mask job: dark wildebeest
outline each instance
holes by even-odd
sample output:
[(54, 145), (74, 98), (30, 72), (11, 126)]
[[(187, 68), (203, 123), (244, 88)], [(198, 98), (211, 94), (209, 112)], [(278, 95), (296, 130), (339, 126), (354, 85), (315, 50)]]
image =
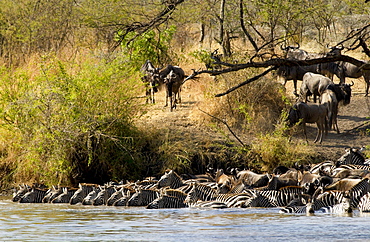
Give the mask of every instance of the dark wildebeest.
[(185, 75), (183, 70), (179, 67), (175, 66), (171, 66), (170, 65), (165, 69), (170, 71), (169, 72), (164, 78), (164, 83), (166, 86), (166, 102), (165, 106), (168, 106), (168, 99), (170, 99), (170, 111), (172, 111), (174, 107), (175, 109), (177, 102), (181, 103), (181, 95), (180, 97), (181, 88)]
[[(168, 88), (168, 85), (165, 82), (165, 78), (174, 80), (175, 79), (181, 79), (181, 84), (186, 76), (184, 72), (180, 67), (176, 66), (169, 65), (165, 68), (164, 69), (160, 68), (155, 68), (153, 64), (148, 60), (147, 60), (145, 64), (142, 66), (141, 70), (145, 75), (146, 76), (142, 77), (143, 82), (147, 83), (147, 90), (146, 94), (148, 99), (152, 101), (153, 104), (154, 102), (154, 94), (157, 90), (157, 87), (161, 88), (165, 83)], [(180, 87), (177, 93), (179, 103), (180, 101), (181, 103), (180, 90), (181, 92), (181, 87)], [(166, 97), (166, 106), (168, 105)], [(178, 75), (177, 76), (176, 78), (174, 74)], [(169, 75), (172, 70), (172, 72), (170, 76)], [(166, 88), (167, 91), (169, 89), (167, 88)], [(167, 82), (168, 84), (168, 79)], [(167, 93), (166, 96), (167, 97)]]
[(324, 132), (327, 133), (327, 124), (326, 120), (327, 112), (327, 106), (320, 104), (308, 104), (303, 102), (299, 102), (294, 104), (292, 108), (290, 109), (288, 117), (288, 122), (290, 126), (298, 123), (302, 121), (303, 128), (305, 137), (307, 142), (306, 123), (316, 123), (318, 130), (316, 138), (314, 142), (315, 144), (318, 140), (320, 144), (322, 141)]
[[(293, 80), (294, 88), (294, 93), (297, 97), (297, 80), (302, 80), (303, 76), (306, 72), (310, 72), (324, 75), (328, 76), (332, 79), (333, 74), (338, 73), (338, 64), (334, 62), (330, 63), (324, 63), (305, 66), (283, 66), (279, 67), (277, 71), (277, 75), (285, 79), (284, 86), (288, 80)], [(332, 49), (327, 53), (308, 53), (307, 51), (301, 50), (299, 45), (296, 47), (289, 46), (280, 48), (286, 52), (285, 58), (291, 60), (305, 60), (312, 59), (323, 58), (327, 56), (336, 56), (341, 54), (342, 46), (337, 46), (329, 48)]]
[(328, 110), (327, 120), (328, 124), (328, 130), (330, 130), (333, 124), (335, 130), (339, 133), (339, 130), (337, 122), (338, 106), (338, 102), (336, 96), (336, 95), (333, 90), (327, 89), (325, 89), (322, 93), (320, 97), (320, 103), (326, 105)]
[(329, 84), (326, 89), (322, 94), (320, 98), (320, 103), (322, 104), (327, 103), (328, 111), (328, 127), (329, 131), (333, 125), (333, 129), (337, 131), (337, 133), (340, 133), (337, 122), (338, 108), (338, 104), (341, 103), (344, 105), (348, 105), (350, 103), (351, 93), (351, 87), (354, 83), (352, 81), (352, 85), (348, 84)]
[(333, 83), (329, 78), (324, 76), (320, 74), (316, 74), (311, 72), (307, 72), (303, 77), (302, 84), (300, 88), (300, 97), (301, 101), (306, 102), (307, 102), (307, 97), (311, 95), (315, 96), (314, 97), (314, 102), (316, 102), (316, 96), (321, 96), (321, 95), (327, 87), (329, 84), (333, 84)]
[(160, 68), (155, 68), (153, 64), (148, 60), (142, 65), (141, 70), (144, 74), (141, 78), (145, 86), (146, 90), (146, 103), (150, 103), (149, 102), (154, 104), (155, 102), (154, 93), (158, 92), (158, 88), (162, 83), (159, 77), (160, 73), (159, 72)]
[(340, 62), (337, 76), (339, 77), (340, 81), (340, 83), (345, 83), (345, 79), (346, 77), (353, 78), (360, 78), (362, 75), (364, 79), (366, 84), (365, 92), (365, 96), (368, 96), (369, 87), (370, 83), (370, 70), (365, 70), (360, 67), (357, 66), (348, 62)]
[(297, 60), (304, 60), (309, 58), (309, 55), (307, 51), (300, 49), (300, 46), (298, 42), (297, 45), (298, 46), (289, 46), (285, 47), (281, 46), (281, 50), (285, 51), (285, 57), (286, 59)]

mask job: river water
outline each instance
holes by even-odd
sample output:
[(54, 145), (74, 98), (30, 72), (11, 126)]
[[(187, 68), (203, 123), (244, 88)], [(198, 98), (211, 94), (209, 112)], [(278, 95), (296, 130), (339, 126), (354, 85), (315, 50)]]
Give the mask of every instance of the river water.
[(191, 208), (150, 210), (142, 207), (134, 208), (99, 206), (91, 206), (60, 204), (21, 204), (11, 202), (9, 197), (0, 197), (0, 241), (167, 241), (229, 241), (275, 241), (279, 240), (292, 241), (370, 241), (370, 214), (362, 214), (356, 211), (351, 215), (316, 214), (311, 216), (303, 214), (296, 215), (288, 214), (279, 214), (279, 208), (265, 209), (256, 209), (252, 208), (244, 209), (237, 208), (229, 209), (201, 209)]

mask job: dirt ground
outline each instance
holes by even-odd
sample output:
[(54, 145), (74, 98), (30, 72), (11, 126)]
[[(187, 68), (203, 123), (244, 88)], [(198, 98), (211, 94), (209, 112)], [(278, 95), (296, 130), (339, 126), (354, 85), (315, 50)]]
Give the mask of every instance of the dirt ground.
[[(141, 119), (139, 124), (160, 127), (168, 130), (168, 133), (176, 133), (178, 138), (188, 142), (196, 143), (206, 138), (214, 141), (225, 138), (207, 126), (203, 125), (201, 117), (205, 115), (198, 108), (203, 100), (203, 92), (206, 87), (200, 84), (201, 82), (188, 81), (184, 84), (182, 92), (182, 103), (171, 113), (168, 107), (164, 107), (165, 99), (165, 92), (162, 91), (156, 94), (156, 104), (150, 106), (148, 113)], [(315, 150), (323, 159), (330, 160), (336, 160), (344, 153), (344, 149), (349, 147), (360, 148), (370, 144), (370, 97), (365, 97), (365, 81), (361, 78), (359, 79), (353, 79), (354, 85), (352, 88), (352, 96), (350, 105), (339, 107), (338, 121), (338, 125), (341, 132), (338, 134), (334, 131), (330, 131), (321, 144), (313, 144), (317, 130), (315, 124), (308, 124), (307, 133), (309, 142)], [(292, 93), (292, 82), (288, 82), (286, 86), (287, 94)], [(346, 82), (351, 83), (352, 79), (346, 80)], [(297, 85), (299, 89), (300, 81)]]

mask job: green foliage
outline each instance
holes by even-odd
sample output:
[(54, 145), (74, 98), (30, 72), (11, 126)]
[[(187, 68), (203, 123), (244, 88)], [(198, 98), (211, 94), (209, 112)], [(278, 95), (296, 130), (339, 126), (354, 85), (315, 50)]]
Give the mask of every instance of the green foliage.
[(76, 182), (70, 178), (73, 176), (78, 179), (86, 179), (87, 175), (92, 174), (92, 178), (102, 182), (107, 180), (111, 177), (121, 177), (127, 173), (128, 166), (132, 166), (135, 155), (131, 154), (135, 145), (134, 137), (139, 136), (132, 123), (137, 118), (141, 108), (136, 98), (139, 87), (138, 78), (130, 68), (120, 68), (122, 61), (118, 58), (110, 63), (88, 61), (77, 66), (62, 62), (51, 56), (45, 56), (41, 62), (39, 69), (39, 73), (31, 78), (31, 74), (16, 70), (12, 75), (10, 71), (2, 70), (8, 74), (1, 77), (2, 92), (0, 106), (0, 111), (5, 120), (2, 128), (10, 132), (17, 132), (18, 140), (13, 146), (24, 148), (14, 175), (18, 180), (45, 180), (53, 184), (62, 183), (66, 184)]
[(287, 129), (286, 119), (288, 115), (287, 112), (283, 111), (281, 117), (280, 122), (276, 125), (276, 129), (272, 133), (261, 134), (256, 141), (252, 145), (251, 152), (257, 157), (256, 164), (260, 167), (262, 171), (272, 172), (274, 168), (280, 165), (291, 167), (296, 163), (302, 163), (309, 162), (310, 158), (313, 154), (309, 146), (305, 142), (299, 141), (292, 141), (290, 136), (287, 133)]
[[(143, 63), (147, 60), (151, 60), (153, 64), (158, 65), (165, 63), (169, 63), (170, 59), (171, 41), (173, 36), (176, 31), (175, 25), (173, 25), (168, 28), (160, 32), (157, 32), (153, 30), (150, 30), (140, 35), (134, 32), (130, 32), (125, 36), (124, 41), (122, 41), (123, 52), (128, 56), (132, 66), (136, 66), (137, 70), (140, 68)], [(122, 35), (122, 33), (118, 33), (118, 36)]]

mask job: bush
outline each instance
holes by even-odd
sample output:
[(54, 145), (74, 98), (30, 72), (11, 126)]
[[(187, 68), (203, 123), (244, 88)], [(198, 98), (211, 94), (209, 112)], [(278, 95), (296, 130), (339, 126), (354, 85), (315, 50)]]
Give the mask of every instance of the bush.
[[(0, 105), (3, 121), (1, 133), (5, 134), (3, 138), (11, 138), (11, 145), (3, 146), (3, 156), (1, 161), (4, 167), (10, 156), (14, 156), (13, 163), (15, 168), (12, 175), (16, 182), (44, 182), (50, 184), (74, 184), (78, 182), (105, 182), (111, 178), (121, 178), (130, 172), (135, 165), (134, 144), (135, 138), (141, 136), (132, 124), (142, 109), (137, 99), (141, 84), (137, 75), (126, 65), (124, 69), (121, 57), (107, 64), (103, 61), (88, 59), (82, 64), (65, 63), (51, 56), (45, 56), (35, 71), (18, 69), (14, 71), (3, 69), (1, 78), (2, 94)], [(9, 154), (16, 151), (18, 154)]]

